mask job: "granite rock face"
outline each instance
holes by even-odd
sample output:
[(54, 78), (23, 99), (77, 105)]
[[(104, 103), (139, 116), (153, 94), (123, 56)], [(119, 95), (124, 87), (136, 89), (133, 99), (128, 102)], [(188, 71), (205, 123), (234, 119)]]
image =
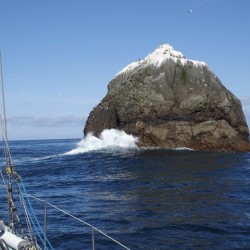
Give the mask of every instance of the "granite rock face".
[(85, 135), (90, 132), (97, 136), (105, 129), (118, 128), (139, 138), (138, 146), (171, 148), (182, 147), (187, 147), (200, 150), (241, 151), (250, 151), (250, 144), (248, 140), (249, 132), (248, 127), (242, 109), (240, 101), (228, 90), (222, 84), (218, 78), (213, 74), (205, 63), (186, 59), (181, 53), (174, 50), (172, 46), (166, 44), (162, 45), (152, 53), (143, 59), (133, 63), (127, 66), (114, 77), (108, 85), (108, 93), (104, 98), (90, 113), (85, 126), (84, 131)]

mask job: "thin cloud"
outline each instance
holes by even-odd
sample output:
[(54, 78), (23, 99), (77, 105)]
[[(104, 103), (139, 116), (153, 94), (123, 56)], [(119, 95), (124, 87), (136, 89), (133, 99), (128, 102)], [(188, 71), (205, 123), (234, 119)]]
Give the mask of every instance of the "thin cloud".
[(55, 117), (45, 116), (25, 115), (23, 116), (15, 116), (8, 118), (8, 123), (9, 123), (14, 126), (23, 126), (44, 127), (60, 127), (79, 126), (83, 126), (86, 120), (86, 119), (81, 116), (73, 115), (64, 115)]
[(250, 105), (250, 96), (244, 96), (246, 97), (241, 97), (240, 99), (243, 106), (247, 106)]
[(250, 125), (250, 111), (246, 110), (244, 110), (244, 113), (248, 126)]

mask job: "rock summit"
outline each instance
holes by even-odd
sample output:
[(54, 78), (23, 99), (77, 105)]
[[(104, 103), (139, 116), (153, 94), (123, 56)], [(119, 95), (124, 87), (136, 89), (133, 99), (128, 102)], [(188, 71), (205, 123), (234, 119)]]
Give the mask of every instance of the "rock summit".
[(138, 145), (145, 147), (156, 147), (169, 148), (186, 147), (198, 150), (241, 151), (250, 151), (249, 132), (241, 104), (237, 97), (224, 87), (219, 79), (208, 67), (206, 63), (187, 59), (181, 53), (176, 51), (169, 44), (163, 44), (145, 58), (132, 63), (119, 72), (108, 84), (108, 93), (104, 98), (89, 114), (84, 130), (85, 135), (91, 132), (97, 136), (105, 129), (117, 128), (138, 137)]

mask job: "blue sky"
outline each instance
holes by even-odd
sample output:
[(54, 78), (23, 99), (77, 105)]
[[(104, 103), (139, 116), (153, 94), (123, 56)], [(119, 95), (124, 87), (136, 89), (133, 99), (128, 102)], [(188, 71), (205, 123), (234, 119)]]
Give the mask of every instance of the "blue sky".
[[(221, 79), (222, 83), (242, 101), (243, 108), (249, 125), (250, 123), (250, 18), (250, 1), (246, 0), (135, 0), (90, 0), (45, 0), (41, 1), (27, 0), (0, 0), (0, 45), (2, 53), (9, 134), (9, 139), (81, 138), (85, 121), (90, 111), (107, 94), (107, 85), (114, 75), (128, 64), (146, 56), (163, 43), (169, 43), (178, 51), (182, 52), (187, 58), (206, 62), (214, 73)], [(193, 13), (187, 13), (188, 9), (193, 9)]]

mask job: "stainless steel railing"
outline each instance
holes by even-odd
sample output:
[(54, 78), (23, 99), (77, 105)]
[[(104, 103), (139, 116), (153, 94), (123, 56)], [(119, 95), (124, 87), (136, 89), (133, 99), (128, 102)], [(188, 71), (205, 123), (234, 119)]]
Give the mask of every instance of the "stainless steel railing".
[[(130, 250), (130, 248), (129, 248), (123, 244), (113, 238), (94, 226), (80, 219), (68, 212), (44, 200), (39, 198), (32, 195), (27, 194), (23, 194), (23, 195), (27, 195), (29, 197), (42, 203), (43, 203), (44, 209), (44, 228), (43, 226), (44, 234), (44, 240), (43, 244), (44, 246), (44, 250), (48, 249), (47, 248), (46, 246), (47, 230), (47, 224), (48, 206), (49, 206), (66, 215), (70, 217), (91, 229), (91, 238), (92, 250), (95, 250), (95, 243), (96, 239), (95, 238), (95, 234), (96, 232), (99, 233), (109, 240), (120, 246), (123, 249)], [(2, 184), (0, 184), (0, 187), (2, 187), (6, 190), (6, 186)]]
[[(95, 250), (95, 232), (97, 232), (104, 236), (108, 239), (112, 241), (118, 245), (122, 248), (128, 250), (130, 250), (130, 248), (129, 248), (113, 238), (94, 226), (76, 217), (70, 213), (48, 202), (44, 200), (34, 196), (30, 195), (28, 195), (29, 197), (44, 203), (44, 239), (46, 236), (47, 232), (47, 208), (48, 206), (52, 207), (58, 211), (70, 217), (91, 229), (91, 236), (92, 246), (92, 250)], [(46, 246), (45, 249), (46, 250)]]

